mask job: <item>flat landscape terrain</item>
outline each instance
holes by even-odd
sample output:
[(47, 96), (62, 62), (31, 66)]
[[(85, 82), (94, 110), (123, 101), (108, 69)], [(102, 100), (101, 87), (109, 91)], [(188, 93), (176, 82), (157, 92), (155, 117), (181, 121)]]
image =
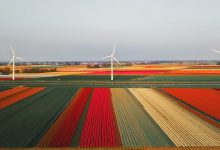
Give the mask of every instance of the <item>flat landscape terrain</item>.
[[(0, 76), (0, 148), (122, 148), (126, 149), (133, 148), (160, 148), (165, 149), (186, 148), (205, 148), (216, 149), (220, 148), (220, 66), (214, 65), (201, 65), (167, 64), (161, 65), (136, 65), (132, 66), (116, 67), (115, 72), (114, 81), (110, 81), (110, 75), (109, 68), (88, 68), (84, 65), (74, 66), (59, 66), (55, 72), (43, 73), (16, 73), (16, 80), (12, 81), (10, 75)], [(21, 70), (28, 67), (42, 67), (40, 66), (19, 66)], [(53, 66), (42, 66), (45, 68), (55, 67)]]
[(0, 83), (0, 85), (5, 86), (14, 86), (18, 85), (35, 86), (64, 86), (87, 87), (139, 87), (203, 87), (220, 88), (220, 67), (217, 65), (197, 65), (175, 64), (165, 64), (159, 65), (139, 65), (115, 67), (114, 74), (114, 81), (110, 81), (110, 68), (89, 68), (85, 65), (67, 66), (18, 66), (18, 70), (22, 71), (22, 69), (33, 68), (50, 69), (56, 67), (56, 72), (36, 73), (16, 73), (16, 81), (10, 81), (12, 76), (6, 75), (0, 76), (0, 81), (5, 81)]

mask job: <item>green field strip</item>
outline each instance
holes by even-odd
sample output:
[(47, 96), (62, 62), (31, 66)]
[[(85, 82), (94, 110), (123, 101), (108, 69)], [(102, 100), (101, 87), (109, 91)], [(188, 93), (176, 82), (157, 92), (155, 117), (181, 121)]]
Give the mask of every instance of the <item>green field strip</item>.
[(7, 90), (12, 88), (13, 87), (0, 86), (0, 92)]
[[(106, 81), (110, 80), (110, 75), (65, 75), (63, 76), (59, 76), (49, 77), (45, 77), (33, 79), (34, 80), (46, 80), (44, 81), (57, 80), (65, 81), (67, 80), (76, 81), (89, 80), (102, 81)], [(114, 81), (122, 81), (120, 80), (124, 81), (129, 80), (140, 77), (145, 77), (142, 75), (114, 75)]]
[[(53, 87), (82, 87), (80, 88), (87, 87), (104, 87), (115, 88), (113, 87), (120, 88), (133, 88), (137, 87), (154, 88), (177, 87), (181, 87), (208, 88), (220, 88), (220, 76), (218, 75), (204, 75), (200, 76), (196, 75), (184, 76), (177, 76), (159, 75), (155, 76), (149, 75), (115, 75), (114, 77), (114, 81), (110, 81), (110, 75), (68, 75), (64, 76), (46, 77), (26, 80), (12, 81), (4, 81), (0, 82), (0, 86), (5, 86), (3, 87), (11, 86), (9, 87), (16, 86), (23, 86), (34, 87), (38, 86)], [(142, 80), (134, 80), (138, 78)]]
[(164, 76), (160, 75), (162, 76), (157, 76), (147, 77), (142, 81), (149, 81), (162, 82), (160, 81), (167, 82), (219, 82), (220, 80), (220, 76), (218, 75), (202, 76), (204, 75), (194, 75), (178, 76)]
[(49, 87), (51, 88), (46, 88), (46, 89), (32, 96), (25, 99), (24, 100), (9, 106), (1, 110), (0, 111), (0, 122), (3, 122), (12, 116), (18, 113), (27, 107), (31, 107), (28, 105), (31, 105), (37, 102), (37, 100), (43, 98), (45, 96), (54, 89), (54, 88)]
[(122, 143), (123, 147), (128, 147), (132, 148), (152, 146), (174, 146), (173, 142), (171, 141), (163, 131), (156, 123), (145, 111), (133, 97), (129, 94), (127, 90), (123, 89), (117, 89), (111, 88), (112, 94), (112, 99), (115, 112), (121, 138)]
[(213, 88), (220, 89), (220, 82), (214, 82), (216, 81), (210, 82), (186, 82), (188, 83), (182, 82), (158, 82), (154, 81), (150, 82), (146, 81), (133, 81), (119, 82), (113, 81), (113, 82), (109, 80), (104, 82), (104, 81), (97, 82), (91, 81), (84, 81), (80, 82), (74, 81), (41, 81), (37, 80), (33, 81), (25, 81), (19, 82), (21, 81), (11, 82), (6, 82), (6, 81), (3, 83), (0, 82), (0, 86), (4, 86), (8, 85), (13, 86), (20, 86), (37, 87), (41, 86), (48, 87), (64, 87), (62, 88), (71, 87), (82, 88), (89, 87), (93, 88), (98, 87), (118, 88), (165, 88), (169, 87), (176, 88)]
[[(136, 78), (138, 82), (139, 81), (141, 81), (162, 82), (160, 81), (167, 82), (211, 82), (220, 81), (220, 76), (218, 75), (188, 75), (184, 76), (178, 75), (179, 76), (160, 75), (119, 75), (114, 75), (114, 81), (135, 81)], [(55, 80), (64, 81), (69, 81), (67, 80), (74, 81), (83, 81), (81, 80), (90, 81), (109, 81), (110, 79), (110, 75), (64, 75), (66, 76), (61, 76), (47, 77), (32, 79), (35, 80), (41, 80), (50, 81), (52, 80), (57, 81)], [(139, 80), (137, 79), (141, 79), (142, 80)]]
[(29, 144), (28, 146), (32, 147), (37, 145), (41, 139), (48, 130), (53, 124), (65, 109), (69, 104), (74, 96), (75, 96), (78, 90), (79, 89), (74, 89), (76, 90), (74, 94), (70, 97), (68, 102), (64, 104), (63, 105), (61, 109), (57, 112), (51, 120), (50, 119), (46, 125), (45, 123), (45, 128), (44, 126), (40, 132), (38, 132), (38, 133), (35, 137)]
[(78, 147), (79, 145), (80, 138), (83, 128), (86, 117), (91, 101), (92, 96), (94, 91), (94, 89), (93, 89), (90, 95), (84, 110), (81, 117), (75, 133), (74, 134), (72, 138), (72, 142), (70, 146), (73, 147)]
[[(39, 141), (33, 141), (39, 139), (38, 137), (40, 133), (47, 126), (49, 122), (53, 121), (53, 119), (59, 111), (61, 111), (63, 106), (69, 101), (72, 96), (77, 90), (77, 88), (73, 88), (67, 87), (69, 88), (49, 88), (35, 95), (28, 98), (20, 103), (14, 105), (0, 112), (0, 118), (1, 122), (0, 127), (0, 147), (24, 147), (33, 146), (33, 143), (37, 143)], [(12, 113), (9, 112), (11, 109)], [(5, 113), (7, 111), (10, 113)], [(12, 109), (15, 108), (15, 110)]]

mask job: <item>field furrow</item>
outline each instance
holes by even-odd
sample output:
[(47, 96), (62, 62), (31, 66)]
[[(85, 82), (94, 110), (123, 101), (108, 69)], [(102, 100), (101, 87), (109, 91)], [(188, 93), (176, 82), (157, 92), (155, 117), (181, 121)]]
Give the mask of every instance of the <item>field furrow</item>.
[(169, 97), (168, 97), (153, 89), (143, 88), (137, 88), (139, 89), (132, 88), (134, 89), (129, 89), (132, 93), (139, 101), (143, 106), (147, 113), (151, 115), (151, 116), (157, 123), (166, 133), (169, 137), (175, 144), (176, 146), (181, 147), (187, 147), (214, 146), (220, 146), (220, 129), (204, 121), (198, 117), (186, 110), (180, 106), (173, 100)]

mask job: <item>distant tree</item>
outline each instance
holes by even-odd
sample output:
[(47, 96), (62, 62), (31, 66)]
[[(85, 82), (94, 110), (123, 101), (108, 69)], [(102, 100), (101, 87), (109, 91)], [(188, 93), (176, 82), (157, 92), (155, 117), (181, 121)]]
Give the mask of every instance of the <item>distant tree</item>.
[(74, 62), (74, 65), (80, 65), (80, 62)]
[(57, 68), (29, 68), (27, 69), (23, 69), (23, 73), (38, 73), (51, 72), (56, 72), (57, 70)]
[(98, 64), (89, 64), (88, 63), (87, 68), (100, 68), (100, 65)]
[(220, 61), (219, 60), (216, 64), (216, 65), (220, 65)]

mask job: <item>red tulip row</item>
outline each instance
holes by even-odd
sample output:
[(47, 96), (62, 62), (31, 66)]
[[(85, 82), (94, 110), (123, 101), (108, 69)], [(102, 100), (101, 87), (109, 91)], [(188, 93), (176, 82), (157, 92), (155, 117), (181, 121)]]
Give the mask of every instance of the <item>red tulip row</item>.
[(19, 87), (17, 87), (7, 90), (0, 92), (0, 99), (4, 98), (11, 95), (15, 94), (24, 90), (28, 89), (30, 87), (17, 86)]
[(220, 110), (219, 112), (220, 104), (219, 102), (220, 98), (220, 91), (219, 91), (212, 89), (194, 88), (163, 88), (164, 91), (173, 96), (193, 107), (200, 111), (201, 111), (219, 120), (220, 118)]
[(41, 91), (46, 88), (42, 87), (36, 87), (34, 88), (27, 88), (27, 90), (24, 90), (16, 94), (3, 98), (0, 101), (0, 109), (2, 109), (10, 105), (20, 101), (28, 97)]
[(72, 99), (68, 105), (56, 121), (43, 137), (38, 145), (40, 146), (38, 147), (66, 147), (70, 146), (72, 141), (72, 137), (73, 137), (77, 127), (80, 119), (90, 95), (92, 92), (92, 88), (82, 88), (84, 89), (80, 89), (77, 93)]
[(80, 140), (79, 146), (82, 147), (117, 147), (121, 146), (121, 142), (120, 139), (115, 116), (111, 99), (111, 92), (109, 88), (95, 88), (92, 97), (89, 109), (88, 110), (86, 118), (81, 135)]

